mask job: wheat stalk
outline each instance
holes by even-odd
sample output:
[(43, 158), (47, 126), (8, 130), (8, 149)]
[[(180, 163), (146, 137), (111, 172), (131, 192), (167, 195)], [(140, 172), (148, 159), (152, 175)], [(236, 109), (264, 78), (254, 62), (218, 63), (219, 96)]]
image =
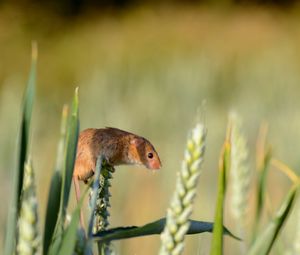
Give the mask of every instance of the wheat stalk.
[(230, 172), (232, 191), (231, 208), (232, 214), (239, 224), (243, 224), (244, 222), (245, 216), (247, 209), (249, 194), (249, 190), (251, 179), (251, 174), (250, 169), (248, 165), (248, 154), (247, 143), (245, 138), (241, 131), (241, 121), (236, 114), (231, 114), (232, 125), (231, 144), (231, 167)]
[[(109, 200), (111, 195), (108, 189), (111, 187), (110, 180), (112, 177), (112, 172), (115, 172), (114, 167), (108, 165), (103, 159), (103, 162), (100, 156), (97, 161), (97, 165), (96, 167), (100, 172), (99, 179), (95, 179), (98, 183), (91, 191), (90, 196), (91, 208), (94, 209), (92, 213), (92, 228), (91, 230), (93, 234), (95, 234), (106, 229), (108, 227), (109, 223), (108, 219), (110, 215), (108, 209), (110, 206)], [(107, 255), (112, 253), (109, 242), (98, 242), (98, 253), (102, 255)], [(96, 191), (97, 193), (95, 198), (92, 193)]]
[(24, 175), (23, 187), (21, 205), (20, 215), (18, 224), (19, 230), (19, 235), (17, 247), (17, 254), (22, 255), (33, 255), (39, 253), (40, 239), (38, 228), (38, 206), (37, 202), (35, 182), (33, 169), (31, 160), (29, 158), (25, 164)]
[(187, 144), (181, 170), (178, 174), (176, 188), (169, 208), (167, 212), (167, 218), (166, 225), (161, 235), (161, 239), (162, 243), (159, 255), (173, 254), (171, 255), (181, 254), (184, 248), (184, 237), (188, 229), (190, 224), (188, 220), (192, 212), (194, 199), (196, 194), (196, 188), (200, 174), (200, 170), (203, 160), (205, 148), (206, 129), (202, 123), (198, 123), (188, 136)]

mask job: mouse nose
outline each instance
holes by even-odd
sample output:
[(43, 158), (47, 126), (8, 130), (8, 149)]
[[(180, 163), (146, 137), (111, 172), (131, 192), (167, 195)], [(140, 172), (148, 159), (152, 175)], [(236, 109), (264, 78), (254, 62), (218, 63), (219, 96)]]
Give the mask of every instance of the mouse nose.
[(152, 161), (149, 163), (150, 169), (155, 170), (157, 170), (161, 168), (161, 163), (157, 160), (153, 161)]

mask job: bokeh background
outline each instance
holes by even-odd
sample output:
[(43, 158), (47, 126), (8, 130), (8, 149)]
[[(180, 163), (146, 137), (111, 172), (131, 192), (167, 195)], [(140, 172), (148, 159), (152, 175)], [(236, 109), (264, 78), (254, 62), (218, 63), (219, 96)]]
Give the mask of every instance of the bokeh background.
[[(188, 130), (194, 125), (197, 109), (205, 100), (206, 108), (205, 119), (208, 130), (206, 156), (193, 215), (193, 219), (213, 221), (216, 198), (218, 159), (225, 133), (228, 113), (235, 110), (243, 119), (244, 132), (248, 139), (249, 151), (249, 167), (255, 172), (255, 144), (261, 121), (269, 122), (269, 141), (276, 156), (297, 171), (299, 167), (300, 114), (300, 8), (296, 1), (238, 0), (167, 1), (141, 2), (132, 0), (98, 1), (69, 0), (61, 1), (4, 1), (0, 2), (0, 238), (0, 251), (3, 246), (3, 239), (11, 188), (11, 174), (14, 166), (16, 138), (20, 117), (20, 107), (30, 65), (31, 40), (37, 40), (39, 49), (37, 94), (34, 108), (31, 147), (36, 175), (42, 227), (49, 184), (55, 161), (62, 105), (71, 101), (75, 87), (79, 86), (81, 128), (112, 126), (131, 131), (146, 137), (154, 144), (161, 157), (163, 165), (162, 169), (154, 174), (140, 167), (118, 167), (112, 182), (111, 215), (111, 226), (140, 225), (164, 216), (175, 184), (176, 173), (180, 168)], [(140, 254), (157, 254), (161, 242), (158, 236), (123, 241), (113, 243), (117, 254), (129, 255)], [(286, 177), (275, 171), (271, 171), (268, 186), (272, 206), (276, 209), (291, 184)], [(187, 238), (185, 254), (207, 254), (210, 247), (210, 233)], [(273, 254), (283, 254), (284, 247), (289, 246), (295, 233), (296, 214), (292, 213)], [(226, 254), (241, 254), (236, 241), (225, 237)], [(234, 232), (238, 228), (227, 210), (224, 223)], [(252, 224), (253, 210), (249, 209), (248, 226)]]

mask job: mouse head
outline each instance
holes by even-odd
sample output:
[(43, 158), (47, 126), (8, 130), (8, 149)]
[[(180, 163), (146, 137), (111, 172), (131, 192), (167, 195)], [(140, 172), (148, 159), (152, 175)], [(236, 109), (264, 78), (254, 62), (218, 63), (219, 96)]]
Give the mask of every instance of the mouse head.
[(157, 170), (161, 168), (161, 162), (157, 152), (156, 151), (153, 146), (149, 141), (142, 137), (135, 137), (131, 139), (131, 151), (133, 152), (134, 156), (134, 163), (141, 164), (143, 164), (146, 168), (154, 170)]

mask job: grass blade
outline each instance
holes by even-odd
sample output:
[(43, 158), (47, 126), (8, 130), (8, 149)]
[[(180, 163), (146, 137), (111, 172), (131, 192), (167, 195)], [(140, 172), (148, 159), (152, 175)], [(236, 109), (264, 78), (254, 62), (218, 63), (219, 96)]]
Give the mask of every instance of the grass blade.
[(70, 224), (68, 226), (64, 232), (62, 239), (61, 244), (59, 251), (54, 254), (61, 255), (72, 255), (74, 251), (74, 249), (76, 242), (77, 236), (77, 232), (80, 216), (80, 211), (83, 204), (84, 199), (87, 193), (88, 193), (89, 187), (87, 187), (78, 204), (72, 215)]
[(278, 235), (278, 234), (287, 218), (289, 213), (291, 210), (299, 185), (294, 185), (291, 189), (288, 194), (285, 198), (281, 206), (272, 220), (261, 234), (257, 236), (256, 240), (252, 246), (251, 247), (249, 253), (248, 251), (248, 255), (262, 255), (269, 254), (270, 251)]
[(54, 254), (56, 255), (61, 246), (64, 232), (64, 225), (66, 216), (66, 212), (67, 208), (71, 185), (76, 154), (79, 129), (78, 103), (78, 88), (76, 88), (75, 93), (73, 100), (71, 112), (67, 125), (66, 134), (65, 149), (63, 155), (64, 160), (63, 161), (62, 179), (60, 204), (59, 217), (54, 233), (53, 241), (49, 250), (48, 254)]
[[(59, 231), (56, 227), (54, 234), (55, 233), (52, 238), (52, 241), (48, 249), (48, 255), (57, 255), (58, 252), (61, 246), (62, 239), (63, 233), (62, 229), (60, 228), (59, 227)], [(60, 225), (58, 226), (61, 227)]]
[(270, 146), (267, 150), (265, 149), (266, 145), (266, 144), (267, 127), (265, 123), (261, 128), (257, 144), (257, 168), (258, 174), (257, 187), (256, 210), (255, 220), (253, 229), (252, 234), (252, 243), (254, 243), (258, 232), (259, 230), (259, 225), (262, 214), (264, 203), (265, 205), (265, 200), (266, 192), (268, 171), (272, 156), (272, 152)]
[(266, 190), (267, 178), (268, 171), (271, 158), (271, 152), (272, 151), (268, 150), (265, 155), (264, 162), (262, 169), (259, 171), (258, 184), (257, 204), (256, 220), (257, 218), (258, 220), (261, 216), (264, 203), (265, 199)]
[(55, 171), (52, 177), (49, 191), (47, 208), (46, 213), (46, 217), (44, 229), (43, 252), (43, 254), (47, 254), (53, 235), (58, 218), (59, 214), (59, 209), (61, 197), (62, 176), (62, 172), (64, 160), (64, 154), (66, 138), (66, 129), (68, 113), (68, 107), (64, 106), (62, 115), (62, 119), (60, 139), (58, 146), (57, 156), (57, 160), (56, 164)]
[[(131, 238), (151, 235), (160, 234), (164, 230), (166, 223), (166, 218), (163, 218), (139, 227), (135, 226), (125, 227), (120, 227), (114, 228), (99, 232), (93, 235), (93, 240), (100, 241), (104, 242), (118, 240)], [(213, 228), (213, 223), (209, 222), (197, 221), (193, 220), (189, 220), (189, 227), (186, 234), (189, 235), (197, 234), (207, 232), (212, 232)], [(228, 235), (238, 240), (241, 240), (234, 235), (225, 227), (223, 227), (223, 234)]]
[(71, 114), (68, 124), (67, 130), (66, 143), (65, 157), (62, 182), (62, 196), (60, 208), (60, 222), (61, 226), (63, 226), (65, 219), (66, 212), (70, 191), (71, 186), (74, 167), (76, 155), (77, 145), (79, 130), (79, 125), (78, 102), (78, 88), (76, 88), (74, 97), (72, 105)]
[(37, 51), (37, 45), (33, 43), (32, 50), (32, 57), (31, 68), (27, 87), (23, 103), (22, 117), (19, 137), (18, 146), (18, 164), (17, 168), (14, 172), (13, 181), (13, 190), (12, 201), (9, 209), (8, 220), (5, 244), (5, 255), (10, 255), (14, 253), (16, 243), (17, 229), (17, 219), (19, 214), (20, 208), (20, 198), (22, 187), (24, 175), (24, 165), (28, 154), (29, 132), (32, 112), (33, 106), (33, 101), (35, 93), (36, 73)]
[(213, 233), (211, 248), (211, 255), (218, 255), (223, 253), (223, 219), (224, 207), (224, 203), (226, 188), (226, 179), (228, 172), (230, 168), (230, 154), (231, 146), (230, 142), (231, 138), (231, 123), (229, 122), (227, 130), (226, 140), (225, 141), (221, 155), (219, 166), (218, 188), (217, 201)]
[(269, 150), (265, 153), (264, 157), (264, 161), (262, 167), (259, 171), (258, 173), (258, 177), (256, 205), (256, 213), (253, 232), (252, 235), (252, 243), (255, 241), (257, 234), (259, 230), (259, 225), (261, 217), (262, 217), (263, 207), (265, 203), (266, 192), (267, 182), (268, 171), (271, 159), (271, 150)]

